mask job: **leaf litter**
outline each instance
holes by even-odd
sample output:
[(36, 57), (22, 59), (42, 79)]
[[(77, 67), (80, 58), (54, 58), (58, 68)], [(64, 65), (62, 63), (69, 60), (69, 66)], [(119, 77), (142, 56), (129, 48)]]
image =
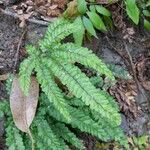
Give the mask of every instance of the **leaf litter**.
[(19, 84), (19, 80), (18, 76), (15, 76), (13, 80), (11, 93), (10, 96), (10, 106), (13, 117), (14, 122), (18, 129), (19, 129), (24, 132), (28, 133), (29, 129), (30, 126), (33, 120), (35, 115), (38, 102), (39, 92), (39, 85), (35, 77), (31, 77), (31, 83), (30, 87), (29, 94), (28, 96), (25, 96), (21, 89)]

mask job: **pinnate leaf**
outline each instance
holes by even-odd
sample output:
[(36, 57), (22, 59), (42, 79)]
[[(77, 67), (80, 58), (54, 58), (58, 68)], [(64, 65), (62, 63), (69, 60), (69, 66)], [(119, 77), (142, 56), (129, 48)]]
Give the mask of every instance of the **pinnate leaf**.
[(92, 23), (87, 17), (83, 16), (83, 23), (87, 31), (92, 35), (96, 37), (97, 37), (96, 32), (94, 28)]

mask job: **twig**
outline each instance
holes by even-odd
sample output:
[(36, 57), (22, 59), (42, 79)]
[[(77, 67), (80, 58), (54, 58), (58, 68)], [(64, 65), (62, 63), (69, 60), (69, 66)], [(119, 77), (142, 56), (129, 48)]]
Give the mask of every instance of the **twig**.
[(17, 51), (15, 57), (15, 61), (13, 69), (13, 73), (14, 75), (16, 71), (16, 67), (18, 60), (19, 52), (22, 42), (23, 39), (27, 30), (25, 28), (21, 36), (17, 47)]
[(148, 101), (144, 90), (140, 83), (138, 79), (134, 68), (135, 68), (134, 65), (132, 57), (130, 53), (127, 45), (125, 41), (124, 43), (124, 46), (129, 58), (130, 63), (133, 75), (133, 77), (135, 81), (137, 87), (138, 93), (139, 91), (140, 100), (141, 104), (144, 102)]
[[(18, 19), (22, 16), (17, 14), (17, 13), (10, 12), (12, 11), (5, 10), (0, 8), (0, 12), (1, 12), (6, 15), (10, 16), (16, 19)], [(31, 18), (27, 19), (26, 20), (26, 21), (36, 24), (46, 26), (48, 26), (49, 22), (35, 19), (29, 19)], [(48, 21), (52, 22), (57, 18), (52, 18)]]
[(126, 51), (129, 58), (129, 60), (131, 67), (132, 71), (135, 81), (137, 84), (138, 86), (139, 84), (139, 82), (137, 78), (136, 73), (134, 67), (135, 69), (133, 62), (133, 60), (128, 48), (127, 44), (124, 42), (125, 51)]

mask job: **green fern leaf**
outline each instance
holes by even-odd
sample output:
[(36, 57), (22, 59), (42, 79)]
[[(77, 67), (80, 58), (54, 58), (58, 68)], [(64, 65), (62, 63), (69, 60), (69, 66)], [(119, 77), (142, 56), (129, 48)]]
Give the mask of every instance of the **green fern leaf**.
[[(95, 109), (93, 110), (97, 111), (103, 116), (110, 119), (110, 121), (116, 122), (117, 125), (120, 125), (121, 121), (120, 115), (116, 111), (109, 103), (109, 102), (105, 96), (99, 93), (99, 92), (91, 83), (89, 79), (85, 74), (81, 72), (81, 70), (76, 67), (72, 65), (66, 64), (65, 65), (56, 63), (50, 63), (50, 65), (51, 69), (56, 76), (61, 80), (63, 84), (67, 85), (67, 86), (72, 93), (78, 98), (81, 98), (84, 103), (92, 109)], [(51, 67), (52, 64), (53, 67)]]
[[(77, 128), (81, 130), (82, 132), (86, 132), (92, 134), (93, 136), (97, 136), (99, 138), (104, 140), (102, 141), (107, 141), (113, 138), (112, 137), (113, 132), (110, 132), (106, 130), (108, 129), (98, 124), (91, 118), (81, 110), (71, 107), (69, 107), (69, 111), (72, 117), (71, 121), (70, 123), (73, 128)], [(57, 120), (62, 122), (66, 122), (65, 118), (63, 118), (61, 114), (58, 114), (58, 112), (56, 112), (55, 108), (51, 106), (50, 105), (51, 111), (47, 110), (48, 114), (53, 117), (57, 119)]]
[(30, 85), (30, 80), (32, 72), (35, 66), (35, 61), (31, 58), (29, 58), (25, 60), (20, 66), (20, 73), (19, 71), (20, 78), (19, 79), (22, 90), (26, 96), (27, 94), (28, 96), (28, 92)]
[(57, 123), (53, 125), (53, 129), (57, 135), (61, 137), (66, 141), (70, 143), (76, 147), (77, 148), (81, 150), (85, 149), (85, 148), (82, 142), (77, 138), (75, 134), (68, 129), (65, 125), (66, 124), (61, 123)]
[(53, 46), (58, 44), (62, 40), (66, 37), (72, 33), (74, 33), (72, 32), (78, 29), (74, 29), (74, 27), (72, 23), (71, 25), (68, 21), (61, 19), (59, 20), (57, 20), (57, 22), (52, 24), (48, 27), (47, 31), (43, 40), (41, 40), (39, 44), (41, 49), (45, 52), (48, 49), (50, 52), (53, 48)]
[(40, 69), (40, 63), (39, 65), (36, 69), (37, 73), (37, 78), (39, 82), (41, 85), (43, 92), (45, 92), (48, 97), (50, 102), (52, 102), (58, 111), (60, 111), (60, 113), (62, 113), (64, 117), (65, 117), (69, 120), (70, 120), (70, 116), (67, 109), (68, 105), (65, 101), (62, 94), (61, 93), (60, 89), (58, 87), (54, 81), (54, 77), (52, 75), (49, 70), (44, 69), (44, 67), (41, 67)]
[[(39, 139), (38, 141), (39, 143), (42, 142), (44, 143), (40, 145), (41, 144), (36, 145), (42, 150), (45, 147), (46, 149), (57, 150), (69, 150), (69, 148), (61, 139), (57, 138), (57, 137), (54, 133), (46, 120), (43, 120), (41, 123), (41, 119), (38, 120), (37, 118), (36, 123), (37, 125), (38, 123), (37, 130), (39, 132), (37, 132)], [(43, 146), (44, 146), (44, 147), (40, 147)]]
[(7, 146), (9, 146), (9, 150), (25, 150), (25, 147), (23, 141), (22, 135), (21, 135), (19, 130), (15, 127), (12, 121), (11, 121), (7, 127), (6, 125), (6, 137), (7, 135), (6, 142)]
[[(29, 54), (29, 58), (23, 62), (22, 66), (20, 70), (20, 75), (21, 83), (26, 94), (29, 86), (29, 77), (31, 74), (33, 69), (35, 70), (37, 78), (42, 90), (46, 96), (45, 100), (40, 100), (40, 107), (43, 117), (39, 118), (38, 124), (41, 122), (41, 125), (36, 124), (35, 131), (40, 135), (44, 137), (44, 133), (46, 137), (37, 147), (41, 150), (43, 143), (44, 145), (48, 144), (47, 149), (57, 149), (52, 145), (48, 143), (55, 142), (59, 150), (62, 144), (64, 150), (65, 144), (64, 139), (67, 140), (68, 138), (68, 131), (65, 135), (67, 136), (57, 136), (48, 124), (50, 119), (53, 118), (58, 121), (69, 124), (74, 128), (78, 128), (83, 132), (89, 133), (105, 141), (110, 140), (118, 140), (121, 144), (123, 138), (125, 139), (124, 135), (120, 131), (119, 126), (121, 122), (121, 119), (117, 105), (111, 97), (104, 91), (98, 89), (93, 85), (88, 77), (73, 63), (77, 62), (82, 64), (86, 67), (92, 68), (100, 74), (103, 74), (114, 82), (114, 77), (110, 70), (106, 66), (99, 58), (86, 48), (80, 47), (72, 43), (62, 44), (63, 39), (69, 35), (75, 32), (76, 28), (77, 28), (74, 24), (62, 19), (57, 19), (54, 23), (50, 24), (46, 33), (42, 40), (38, 43), (36, 47), (30, 45), (26, 48)], [(68, 89), (64, 92), (68, 91), (73, 94), (74, 98), (82, 102), (80, 103), (76, 101), (72, 103), (67, 99), (58, 82), (56, 82), (56, 77), (61, 80), (59, 81)], [(99, 115), (99, 119), (94, 121), (94, 116), (92, 119), (92, 111)], [(34, 63), (33, 67), (29, 62), (29, 66), (27, 65), (28, 59), (32, 59)], [(48, 137), (53, 138), (54, 136), (54, 141), (50, 141)], [(26, 73), (27, 66), (30, 68)], [(74, 145), (77, 147), (77, 143), (75, 141)], [(45, 128), (48, 130), (46, 134)], [(74, 141), (70, 141), (71, 144)], [(65, 149), (68, 149), (67, 145)], [(43, 126), (45, 127), (43, 131)], [(41, 139), (39, 137), (38, 141)]]
[(63, 62), (65, 61), (69, 63), (69, 62), (71, 63), (78, 62), (88, 67), (95, 69), (95, 70), (99, 72), (97, 73), (104, 74), (112, 80), (114, 80), (114, 77), (112, 73), (102, 61), (91, 51), (86, 48), (82, 47), (79, 47), (75, 45), (73, 43), (69, 43), (61, 45), (60, 45), (57, 50), (56, 50), (50, 55), (56, 58), (57, 58), (61, 59), (59, 60)]

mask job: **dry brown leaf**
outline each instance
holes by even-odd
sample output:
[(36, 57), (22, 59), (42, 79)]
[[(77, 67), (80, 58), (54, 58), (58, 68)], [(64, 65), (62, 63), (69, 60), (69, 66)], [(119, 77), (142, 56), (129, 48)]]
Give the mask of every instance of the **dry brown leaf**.
[(137, 95), (137, 88), (134, 81), (130, 80), (126, 81), (127, 80), (121, 80), (117, 82), (116, 85), (115, 85), (109, 89), (111, 95), (113, 95), (116, 99), (119, 104), (120, 110), (122, 112), (130, 119), (136, 119), (139, 114), (140, 114), (140, 110), (137, 105), (135, 99), (135, 98)]
[(34, 0), (34, 3), (38, 6), (45, 5), (46, 3), (46, 1), (44, 0)]
[(12, 90), (10, 96), (10, 106), (13, 117), (13, 119), (17, 128), (24, 132), (28, 132), (30, 126), (34, 118), (37, 106), (39, 94), (39, 85), (37, 81), (34, 76), (31, 79), (31, 83), (30, 87), (29, 94), (28, 96), (25, 96), (22, 91), (19, 84), (19, 80), (18, 76), (15, 76), (13, 80), (12, 86)]
[(8, 79), (8, 74), (2, 74), (4, 75), (0, 75), (0, 81), (3, 81)]
[(141, 84), (145, 89), (150, 91), (150, 59), (148, 55), (140, 61), (138, 59), (137, 65), (136, 63), (136, 68), (135, 68), (137, 72), (137, 76)]
[(79, 13), (77, 7), (77, 0), (75, 0), (71, 1), (70, 3), (68, 3), (66, 11), (64, 13), (64, 17), (71, 18), (73, 18), (79, 15)]
[(20, 18), (21, 23), (20, 21), (19, 27), (23, 28), (25, 26), (27, 18), (28, 20), (32, 14), (32, 12), (28, 14), (24, 14), (20, 15), (19, 20)]
[(58, 9), (48, 9), (47, 12), (48, 17), (49, 16), (56, 17), (60, 15), (60, 10)]
[(64, 10), (68, 2), (68, 0), (53, 0), (54, 4), (57, 4), (59, 6), (57, 7)]

